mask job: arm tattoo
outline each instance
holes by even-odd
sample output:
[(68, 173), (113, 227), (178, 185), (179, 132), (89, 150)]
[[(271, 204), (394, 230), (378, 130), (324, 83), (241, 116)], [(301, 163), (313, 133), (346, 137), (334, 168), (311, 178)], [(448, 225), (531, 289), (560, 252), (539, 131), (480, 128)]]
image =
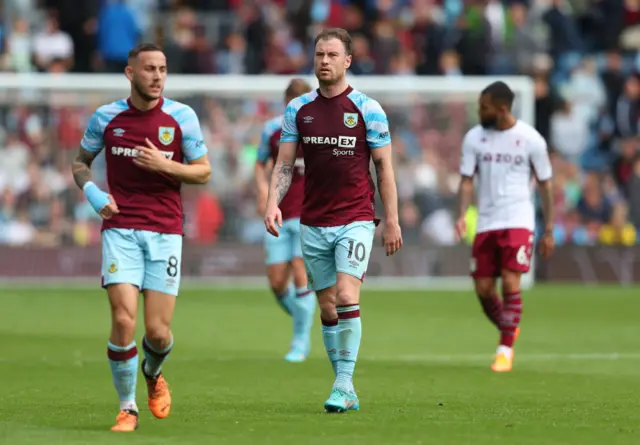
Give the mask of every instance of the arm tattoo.
[(553, 190), (552, 185), (550, 180), (540, 183), (540, 187), (542, 206), (545, 227), (544, 230), (549, 232), (553, 226), (554, 217), (553, 210)]
[(91, 167), (93, 160), (97, 157), (98, 153), (94, 153), (86, 150), (81, 147), (78, 154), (72, 165), (72, 172), (76, 183), (78, 187), (82, 189), (87, 182), (91, 180)]
[(291, 161), (280, 161), (275, 164), (273, 174), (276, 180), (275, 191), (275, 195), (278, 205), (286, 194), (291, 184), (292, 180), (294, 165)]

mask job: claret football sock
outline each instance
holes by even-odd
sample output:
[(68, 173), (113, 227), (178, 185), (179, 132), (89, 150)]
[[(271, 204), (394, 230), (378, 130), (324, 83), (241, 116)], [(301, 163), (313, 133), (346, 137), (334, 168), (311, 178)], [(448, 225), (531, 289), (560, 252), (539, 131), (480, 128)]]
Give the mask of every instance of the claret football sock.
[(169, 345), (161, 349), (154, 348), (145, 336), (142, 341), (143, 345), (143, 350), (145, 358), (143, 372), (147, 377), (154, 378), (160, 374), (162, 365), (166, 360), (173, 346), (174, 341), (172, 336)]
[(127, 410), (138, 412), (138, 408), (135, 399), (139, 359), (135, 341), (126, 346), (117, 346), (109, 342), (107, 352), (113, 380), (120, 402), (120, 410), (124, 411)]
[(327, 320), (321, 317), (322, 327), (322, 332), (323, 342), (334, 372), (337, 376), (338, 344), (338, 327), (339, 319)]
[(500, 333), (501, 331), (500, 345), (512, 348), (515, 341), (521, 318), (523, 304), (520, 291), (508, 292), (503, 293), (503, 306), (500, 324)]
[(362, 332), (359, 305), (350, 305), (337, 308), (338, 315), (337, 338), (337, 360), (337, 375), (334, 387), (349, 391), (353, 391), (353, 387), (352, 380), (360, 345)]
[(286, 312), (290, 315), (293, 315), (294, 308), (296, 296), (295, 286), (291, 283), (285, 290), (282, 294), (275, 294), (276, 299), (279, 304), (285, 312)]
[(501, 315), (503, 307), (503, 303), (497, 294), (493, 292), (493, 295), (489, 298), (478, 296), (480, 302), (483, 310), (488, 319), (500, 330)]

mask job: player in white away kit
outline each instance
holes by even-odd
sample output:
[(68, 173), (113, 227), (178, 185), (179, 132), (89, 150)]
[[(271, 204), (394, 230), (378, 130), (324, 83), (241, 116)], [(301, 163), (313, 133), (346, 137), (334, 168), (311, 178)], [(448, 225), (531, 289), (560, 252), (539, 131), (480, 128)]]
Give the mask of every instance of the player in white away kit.
[[(463, 143), (460, 169), (461, 181), (459, 190), (460, 214), (456, 226), (458, 238), (464, 237), (466, 230), (465, 215), (474, 195), (474, 176), (478, 176), (478, 210), (477, 233), (472, 247), (471, 273), (475, 283), (475, 289), (487, 317), (500, 330), (500, 342), (492, 368), (495, 372), (506, 372), (512, 369), (514, 343), (519, 333), (519, 326), (522, 310), (522, 300), (520, 290), (521, 274), (529, 271), (534, 242), (535, 214), (532, 193), (534, 175), (540, 187), (545, 224), (544, 231), (540, 243), (540, 252), (545, 257), (550, 256), (554, 247), (551, 180), (552, 170), (545, 140), (533, 127), (515, 118), (510, 111), (515, 95), (504, 82), (495, 82), (487, 87), (481, 94), (479, 102), (479, 117), (481, 125), (477, 125), (466, 134)], [(498, 276), (502, 282), (502, 300), (497, 296), (496, 283)]]

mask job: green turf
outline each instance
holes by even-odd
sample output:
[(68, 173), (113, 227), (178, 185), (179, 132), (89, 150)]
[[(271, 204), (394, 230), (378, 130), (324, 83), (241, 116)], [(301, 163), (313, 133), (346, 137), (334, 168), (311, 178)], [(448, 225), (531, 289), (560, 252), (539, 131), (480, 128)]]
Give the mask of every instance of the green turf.
[(324, 414), (322, 408), (333, 380), (316, 325), (312, 358), (298, 366), (282, 361), (289, 339), (289, 322), (267, 292), (191, 291), (180, 295), (174, 326), (177, 345), (164, 369), (174, 395), (171, 417), (161, 422), (152, 418), (147, 409), (144, 388), (139, 384), (140, 429), (131, 435), (108, 432), (119, 408), (106, 359), (106, 339), (110, 324), (106, 299), (100, 290), (0, 290), (0, 444), (230, 444), (325, 445), (332, 440), (351, 445), (398, 445), (402, 444), (481, 445), (638, 444), (640, 391), (640, 291), (636, 289), (538, 286), (526, 295), (523, 329), (516, 351), (516, 364), (513, 373), (497, 375), (488, 370), (498, 335), (481, 314), (479, 305), (469, 293), (364, 293), (362, 310), (364, 335), (355, 381), (362, 407), (360, 412), (337, 415)]

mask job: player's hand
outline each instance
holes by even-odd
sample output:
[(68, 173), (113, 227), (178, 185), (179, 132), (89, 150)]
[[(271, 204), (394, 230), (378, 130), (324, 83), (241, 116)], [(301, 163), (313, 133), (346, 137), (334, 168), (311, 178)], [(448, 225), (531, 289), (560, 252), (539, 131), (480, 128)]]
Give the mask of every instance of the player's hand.
[(276, 203), (270, 204), (268, 202), (265, 217), (265, 225), (267, 232), (271, 234), (276, 237), (280, 236), (279, 235), (279, 231), (278, 229), (282, 227), (282, 214), (279, 208)]
[(543, 258), (547, 259), (551, 257), (555, 246), (555, 242), (553, 234), (551, 231), (545, 231), (541, 238), (539, 247), (539, 251)]
[(116, 203), (112, 195), (108, 195), (108, 197), (109, 203), (103, 207), (99, 213), (101, 217), (105, 219), (109, 219), (116, 215), (120, 213)]
[(467, 229), (466, 218), (463, 216), (457, 220), (455, 225), (456, 239), (459, 243), (466, 235)]
[(396, 253), (402, 246), (403, 242), (400, 225), (396, 222), (390, 223), (385, 222), (385, 226), (382, 233), (382, 242), (386, 252), (386, 256), (390, 256)]
[(147, 146), (136, 146), (137, 154), (136, 158), (133, 159), (134, 164), (144, 169), (151, 171), (161, 172), (166, 170), (168, 163), (172, 162), (164, 156), (154, 144), (147, 138), (145, 140)]

